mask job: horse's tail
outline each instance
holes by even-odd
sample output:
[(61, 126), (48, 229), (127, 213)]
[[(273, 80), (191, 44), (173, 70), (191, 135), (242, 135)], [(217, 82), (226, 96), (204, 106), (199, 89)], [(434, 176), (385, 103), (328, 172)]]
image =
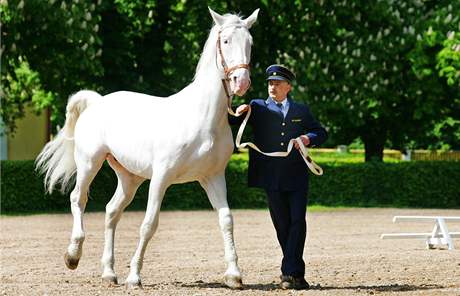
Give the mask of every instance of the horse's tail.
[(83, 90), (76, 93), (70, 97), (66, 109), (66, 120), (63, 127), (54, 138), (54, 139), (47, 143), (36, 159), (36, 169), (45, 175), (44, 182), (46, 190), (51, 193), (57, 183), (61, 182), (61, 192), (65, 192), (67, 187), (70, 185), (69, 183), (76, 171), (76, 166), (74, 158), (74, 131), (76, 123), (80, 115), (88, 106), (103, 97), (94, 91)]

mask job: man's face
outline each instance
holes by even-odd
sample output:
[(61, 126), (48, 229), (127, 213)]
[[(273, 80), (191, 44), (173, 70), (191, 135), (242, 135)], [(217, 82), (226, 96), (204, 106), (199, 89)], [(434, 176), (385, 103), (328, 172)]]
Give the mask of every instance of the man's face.
[(275, 101), (280, 102), (286, 98), (288, 93), (291, 89), (291, 84), (286, 81), (282, 80), (269, 80), (268, 83), (268, 90), (269, 96), (273, 98)]

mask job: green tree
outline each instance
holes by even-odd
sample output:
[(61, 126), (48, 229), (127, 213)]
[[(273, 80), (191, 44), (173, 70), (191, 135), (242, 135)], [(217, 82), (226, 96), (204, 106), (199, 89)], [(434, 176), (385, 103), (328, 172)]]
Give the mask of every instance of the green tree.
[(271, 63), (283, 63), (295, 70), (297, 79), (293, 94), (296, 100), (307, 102), (329, 130), (335, 143), (348, 143), (359, 137), (366, 145), (366, 160), (381, 160), (384, 145), (389, 143), (394, 148), (403, 148), (408, 145), (438, 148), (459, 148), (459, 93), (460, 77), (459, 54), (460, 50), (459, 1), (402, 1), (382, 0), (370, 1), (297, 1), (187, 0), (117, 0), (79, 1), (57, 0), (13, 0), (0, 2), (3, 29), (2, 50), (2, 115), (9, 127), (14, 125), (14, 120), (23, 114), (23, 104), (34, 103), (37, 110), (49, 105), (53, 108), (54, 122), (62, 122), (67, 96), (82, 88), (94, 89), (104, 94), (119, 90), (132, 90), (165, 97), (176, 92), (191, 82), (202, 49), (212, 24), (207, 5), (221, 13), (238, 12), (247, 17), (256, 7), (261, 9), (257, 23), (251, 30), (254, 41), (251, 66), (252, 86), (245, 98), (235, 98), (235, 103), (241, 103), (249, 98), (266, 96), (265, 68)]
[(94, 86), (95, 79), (104, 73), (100, 61), (100, 40), (98, 36), (98, 27), (99, 17), (96, 12), (96, 5), (93, 1), (19, 0), (0, 1), (0, 11), (2, 22), (2, 61), (1, 75), (2, 91), (1, 98), (2, 108), (1, 115), (8, 131), (13, 132), (15, 127), (15, 120), (24, 116), (24, 105), (32, 104), (37, 112), (48, 106), (52, 107), (53, 119), (62, 121), (64, 116), (64, 110), (67, 98), (70, 94), (82, 88)]
[[(360, 136), (366, 148), (366, 160), (382, 160), (384, 144), (389, 143), (397, 148), (402, 148), (413, 139), (420, 141), (428, 132), (436, 129), (435, 125), (444, 121), (444, 114), (438, 111), (444, 109), (448, 112), (454, 110), (455, 98), (459, 93), (456, 85), (446, 83), (455, 71), (435, 62), (432, 68), (443, 67), (426, 79), (417, 74), (410, 58), (413, 50), (420, 40), (427, 19), (441, 11), (450, 10), (452, 20), (438, 30), (446, 37), (449, 30), (453, 31), (458, 27), (459, 3), (448, 5), (451, 1), (341, 1), (291, 1), (272, 3), (261, 1), (265, 5), (261, 13), (261, 27), (255, 43), (257, 61), (272, 61), (286, 64), (295, 70), (297, 79), (293, 95), (299, 100), (307, 102), (326, 125), (337, 142), (348, 143)], [(428, 56), (440, 59), (441, 48), (435, 48)], [(260, 96), (265, 96), (266, 90), (264, 85), (256, 90)], [(453, 60), (449, 58), (449, 67)]]
[[(420, 132), (411, 137), (419, 146), (440, 149), (460, 149), (460, 21), (459, 17), (460, 9), (460, 2), (455, 1), (448, 3), (435, 3), (426, 18), (419, 22), (417, 39), (415, 45), (408, 55), (413, 71), (417, 77), (419, 91), (422, 91), (429, 98), (426, 112), (430, 112), (436, 116), (425, 116), (424, 126), (419, 126)], [(436, 104), (429, 103), (435, 101)]]
[(53, 93), (44, 91), (40, 81), (39, 74), (35, 71), (31, 70), (29, 64), (20, 57), (17, 61), (6, 61), (7, 65), (3, 62), (3, 67), (10, 67), (13, 71), (2, 76), (2, 85), (8, 87), (3, 87), (1, 91), (1, 100), (2, 107), (0, 111), (0, 115), (6, 132), (10, 134), (14, 134), (16, 127), (16, 119), (21, 118), (25, 115), (25, 107), (28, 105), (32, 105), (34, 112), (39, 113), (45, 108), (51, 105), (54, 98)]
[(139, 91), (158, 96), (167, 96), (180, 90), (192, 81), (197, 63), (212, 25), (212, 19), (209, 14), (208, 5), (218, 10), (226, 6), (225, 2), (193, 0), (189, 1), (175, 0), (154, 1), (104, 0), (101, 6), (101, 37), (103, 45), (103, 53), (102, 58), (105, 74), (101, 82), (105, 91), (110, 92), (122, 89), (135, 91)]

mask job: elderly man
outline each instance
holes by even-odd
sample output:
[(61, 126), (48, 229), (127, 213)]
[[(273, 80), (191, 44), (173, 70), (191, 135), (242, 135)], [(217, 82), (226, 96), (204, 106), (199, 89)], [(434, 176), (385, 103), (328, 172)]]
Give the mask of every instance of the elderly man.
[[(268, 157), (250, 148), (249, 153), (248, 184), (251, 187), (258, 187), (264, 189), (266, 193), (271, 217), (283, 255), (281, 266), (281, 279), (280, 288), (285, 289), (308, 289), (309, 285), (305, 279), (305, 264), (303, 260), (303, 253), (306, 236), (306, 212), (308, 188), (308, 169), (299, 152), (295, 149), (286, 157)], [(255, 144), (264, 152), (286, 151), (289, 140), (300, 136), (304, 145), (310, 147), (322, 144), (327, 138), (327, 132), (313, 116), (308, 106), (295, 102), (289, 95), (295, 75), (286, 67), (279, 65), (271, 65), (266, 70), (268, 85), (268, 99), (255, 99), (250, 102), (252, 112), (248, 122), (252, 127)], [(244, 113), (249, 109), (248, 105), (242, 105), (237, 108), (236, 113)], [(241, 123), (241, 118), (230, 118), (230, 124)], [(297, 142), (295, 147), (299, 149)]]

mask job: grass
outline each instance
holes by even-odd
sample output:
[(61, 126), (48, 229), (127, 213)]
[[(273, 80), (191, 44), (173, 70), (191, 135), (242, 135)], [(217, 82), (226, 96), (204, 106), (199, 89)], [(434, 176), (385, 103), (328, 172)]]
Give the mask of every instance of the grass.
[(360, 163), (364, 162), (364, 154), (358, 153), (346, 153), (328, 152), (314, 151), (316, 150), (313, 149), (309, 150), (310, 155), (314, 160), (315, 162), (320, 163)]
[[(347, 152), (340, 153), (333, 149), (310, 149), (309, 152), (312, 157), (316, 162), (321, 163), (361, 163), (365, 162), (365, 155), (364, 150), (360, 149), (353, 149)], [(394, 150), (385, 150), (383, 160), (385, 162), (401, 162), (401, 152)]]
[[(360, 150), (352, 150), (349, 152), (343, 153), (339, 153), (334, 149), (310, 149), (309, 152), (310, 155), (318, 164), (325, 163), (336, 165), (354, 163), (365, 163), (365, 158), (364, 151)], [(400, 162), (400, 153), (393, 150), (386, 150), (384, 153), (384, 162)], [(248, 154), (246, 150), (241, 153), (231, 155), (233, 160), (248, 160)]]
[(310, 205), (307, 207), (307, 211), (310, 212), (325, 212), (338, 211), (347, 210), (351, 208), (352, 207), (338, 206), (334, 207), (328, 206), (319, 205), (315, 204), (316, 205)]

